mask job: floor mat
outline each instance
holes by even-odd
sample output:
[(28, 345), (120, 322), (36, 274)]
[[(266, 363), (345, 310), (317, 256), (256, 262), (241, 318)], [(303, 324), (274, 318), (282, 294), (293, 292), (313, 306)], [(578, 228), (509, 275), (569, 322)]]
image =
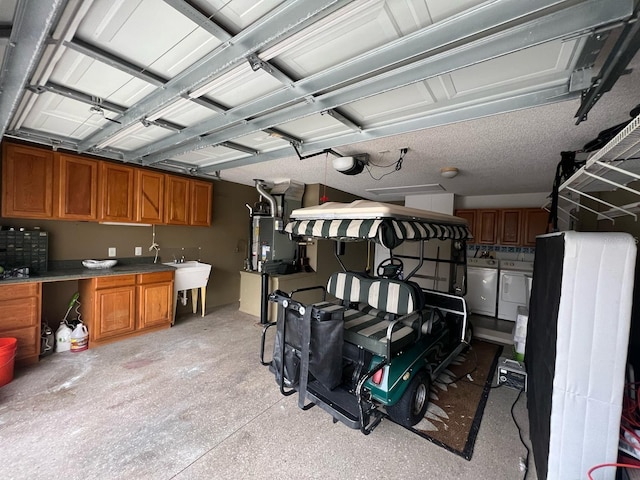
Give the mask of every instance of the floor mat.
[(430, 402), (425, 418), (416, 425), (408, 429), (430, 441), (468, 460), (472, 457), (475, 442), (482, 418), (498, 359), (502, 351), (502, 346), (473, 339), (472, 348), (459, 355), (449, 367), (443, 371), (431, 387)]

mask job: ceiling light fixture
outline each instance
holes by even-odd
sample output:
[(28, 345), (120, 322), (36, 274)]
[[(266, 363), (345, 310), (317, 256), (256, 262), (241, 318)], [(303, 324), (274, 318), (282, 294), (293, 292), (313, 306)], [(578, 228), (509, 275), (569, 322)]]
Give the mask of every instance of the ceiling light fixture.
[(455, 167), (445, 167), (441, 168), (440, 173), (442, 177), (450, 179), (455, 177), (459, 174), (459, 169)]
[(377, 195), (390, 196), (401, 196), (431, 193), (440, 193), (446, 190), (442, 186), (442, 185), (434, 183), (435, 184), (428, 184), (392, 187), (387, 187), (366, 189), (367, 192)]

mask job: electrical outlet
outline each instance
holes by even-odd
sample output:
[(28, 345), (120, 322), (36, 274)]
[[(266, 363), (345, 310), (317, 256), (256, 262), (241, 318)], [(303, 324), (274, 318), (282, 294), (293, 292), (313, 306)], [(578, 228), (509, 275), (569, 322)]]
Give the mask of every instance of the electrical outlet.
[(116, 248), (114, 247), (109, 247), (108, 250), (108, 256), (111, 257), (115, 257), (116, 255)]
[(140, 246), (136, 247), (135, 248), (135, 256), (141, 256), (142, 254), (142, 247), (138, 247)]

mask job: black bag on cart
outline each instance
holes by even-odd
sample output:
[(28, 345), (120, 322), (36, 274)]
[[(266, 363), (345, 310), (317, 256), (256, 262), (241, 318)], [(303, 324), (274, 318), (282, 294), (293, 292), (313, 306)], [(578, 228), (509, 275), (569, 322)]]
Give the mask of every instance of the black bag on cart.
[[(284, 356), (284, 380), (283, 385), (289, 388), (296, 388), (299, 382), (300, 366), (301, 336), (301, 319), (297, 312), (279, 305), (278, 312), (277, 331), (276, 331), (272, 361), (269, 369), (275, 376), (276, 381), (280, 386), (281, 382), (281, 371)], [(282, 338), (286, 335), (286, 339)]]
[[(331, 390), (341, 383), (342, 375), (342, 359), (344, 327), (344, 307), (331, 305), (321, 309), (311, 306), (311, 314), (308, 322), (304, 318), (302, 328), (308, 328), (309, 337), (308, 372), (324, 386)], [(305, 332), (303, 329), (302, 358), (303, 366), (305, 362)]]
[(340, 384), (342, 375), (342, 360), (344, 308), (336, 305), (330, 305), (323, 309), (311, 305), (300, 310), (301, 305), (294, 301), (286, 308), (280, 306), (278, 313), (278, 322), (270, 371), (275, 374), (276, 382), (280, 385), (282, 364), (284, 358), (284, 385), (290, 388), (294, 388), (298, 386), (303, 369), (327, 388), (332, 389)]

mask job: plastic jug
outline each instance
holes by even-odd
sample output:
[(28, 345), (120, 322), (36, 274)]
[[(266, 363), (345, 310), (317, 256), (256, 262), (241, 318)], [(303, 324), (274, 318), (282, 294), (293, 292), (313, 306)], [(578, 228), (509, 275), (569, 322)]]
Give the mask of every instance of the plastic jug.
[(56, 346), (55, 351), (60, 352), (69, 351), (71, 347), (71, 338), (72, 330), (67, 326), (65, 322), (61, 322), (59, 327), (56, 332)]
[(70, 339), (70, 348), (71, 352), (78, 352), (83, 351), (88, 349), (88, 333), (87, 329), (81, 321), (76, 327), (71, 334)]

